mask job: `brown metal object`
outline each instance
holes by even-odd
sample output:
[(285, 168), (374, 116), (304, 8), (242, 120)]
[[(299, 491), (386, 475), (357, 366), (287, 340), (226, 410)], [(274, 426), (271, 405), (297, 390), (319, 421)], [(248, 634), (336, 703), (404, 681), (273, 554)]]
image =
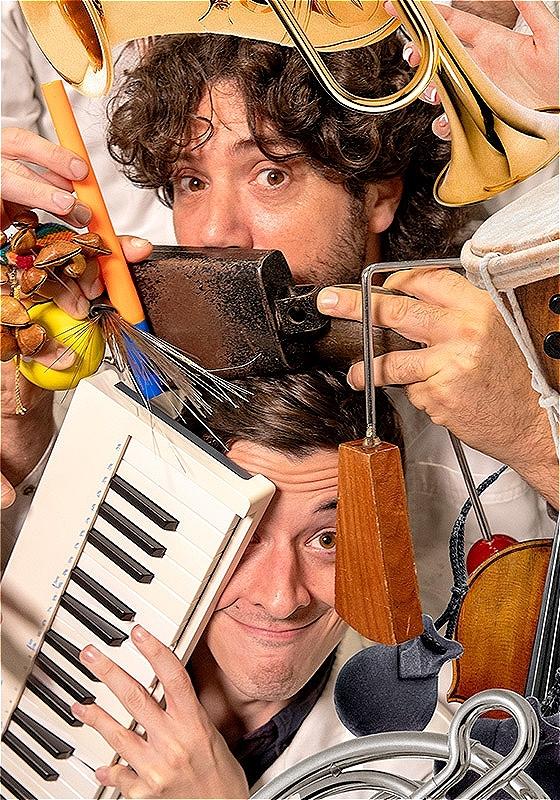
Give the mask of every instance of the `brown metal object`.
[(342, 618), (368, 639), (388, 645), (394, 645), (422, 634), (423, 626), (417, 579), (409, 523), (404, 479), (398, 447), (384, 442), (369, 447), (361, 440), (339, 446), (339, 495), (336, 526), (337, 534), (335, 599), (335, 608)]
[(469, 590), (462, 604), (458, 620), (455, 637), (463, 646), (464, 652), (460, 659), (453, 662), (453, 681), (448, 693), (448, 700), (462, 702), (481, 690), (493, 688), (507, 688), (524, 695), (535, 639), (551, 551), (551, 539), (541, 539), (517, 543), (497, 553), (474, 572), (468, 580)]
[[(360, 322), (333, 319), (319, 313), (316, 307), (316, 296), (320, 287), (296, 285), (283, 255), (278, 251), (259, 251), (236, 248), (193, 249), (177, 246), (155, 247), (149, 260), (129, 266), (153, 333), (188, 353), (209, 370), (220, 370), (220, 375), (229, 378), (271, 374), (303, 368), (319, 361), (332, 367), (346, 369), (353, 363), (362, 359), (362, 327)], [(375, 328), (376, 353), (380, 354), (394, 350), (419, 348), (419, 344), (407, 340), (390, 330)]]

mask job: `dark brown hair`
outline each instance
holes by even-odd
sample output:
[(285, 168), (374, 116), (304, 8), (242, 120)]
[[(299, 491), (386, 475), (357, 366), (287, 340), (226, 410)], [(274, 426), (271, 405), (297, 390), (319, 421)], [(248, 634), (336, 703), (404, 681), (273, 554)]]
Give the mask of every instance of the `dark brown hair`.
[[(343, 373), (319, 369), (271, 377), (250, 377), (236, 383), (250, 393), (247, 399), (241, 401), (234, 407), (226, 403), (219, 404), (206, 422), (212, 431), (229, 449), (235, 440), (246, 440), (286, 454), (303, 457), (321, 448), (336, 448), (340, 443), (361, 438), (365, 435), (365, 418), (364, 395), (349, 388)], [(379, 437), (402, 447), (402, 438), (398, 417), (385, 393), (378, 389), (376, 396), (377, 429)], [(192, 424), (189, 419), (188, 427), (214, 445), (215, 440), (196, 423)]]
[[(292, 48), (229, 36), (188, 34), (161, 37), (152, 45), (137, 67), (126, 74), (111, 104), (108, 143), (111, 154), (124, 168), (125, 174), (137, 185), (157, 189), (162, 199), (171, 206), (173, 197), (171, 181), (182, 149), (202, 144), (212, 133), (211, 121), (204, 136), (191, 140), (191, 129), (203, 92), (221, 80), (235, 80), (246, 102), (250, 131), (267, 157), (280, 161), (287, 157), (275, 155), (270, 138), (270, 126), (276, 139), (289, 146), (293, 155), (303, 156), (330, 181), (341, 182), (353, 196), (363, 196), (366, 184), (400, 175), (404, 180), (403, 196), (395, 220), (382, 239), (384, 259), (397, 260), (446, 255), (455, 250), (454, 237), (464, 215), (459, 211), (439, 206), (432, 196), (434, 180), (449, 158), (450, 146), (434, 137), (430, 124), (437, 111), (419, 100), (405, 109), (388, 114), (374, 115), (345, 110), (322, 91), (297, 52)], [(387, 95), (409, 82), (411, 71), (402, 58), (401, 45), (393, 37), (375, 45), (323, 56), (339, 83), (354, 93), (367, 96)]]

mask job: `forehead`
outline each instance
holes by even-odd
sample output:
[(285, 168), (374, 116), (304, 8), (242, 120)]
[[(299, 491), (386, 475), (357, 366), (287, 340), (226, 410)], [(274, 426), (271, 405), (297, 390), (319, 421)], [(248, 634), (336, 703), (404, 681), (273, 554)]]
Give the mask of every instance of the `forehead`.
[(252, 474), (262, 474), (274, 483), (279, 491), (285, 494), (310, 495), (317, 495), (330, 492), (336, 493), (338, 481), (338, 454), (335, 448), (322, 448), (302, 457), (297, 457), (279, 452), (245, 440), (235, 441), (228, 453), (228, 457)]

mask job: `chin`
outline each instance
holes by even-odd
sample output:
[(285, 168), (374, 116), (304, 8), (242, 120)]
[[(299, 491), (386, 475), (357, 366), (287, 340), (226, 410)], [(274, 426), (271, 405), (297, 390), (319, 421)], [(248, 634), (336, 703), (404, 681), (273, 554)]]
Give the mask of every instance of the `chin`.
[(244, 671), (239, 670), (235, 675), (230, 673), (229, 678), (239, 691), (252, 700), (275, 701), (289, 700), (305, 685), (313, 673), (313, 670), (303, 672), (301, 668), (296, 670), (292, 665), (269, 665), (263, 669), (257, 669), (257, 665), (253, 663), (252, 668), (248, 665)]

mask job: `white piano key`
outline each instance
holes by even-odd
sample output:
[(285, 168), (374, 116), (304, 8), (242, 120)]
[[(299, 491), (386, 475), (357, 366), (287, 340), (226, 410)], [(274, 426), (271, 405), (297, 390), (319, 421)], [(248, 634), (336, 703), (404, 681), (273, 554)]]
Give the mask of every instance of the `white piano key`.
[[(71, 786), (75, 793), (74, 797), (94, 798), (100, 787), (99, 783), (95, 778), (93, 770), (80, 762), (75, 756), (61, 760), (54, 759), (42, 750), (40, 755), (59, 775), (59, 779), (47, 783), (55, 787), (55, 794), (59, 797), (65, 797), (60, 792), (60, 788), (64, 788), (65, 784)], [(9, 729), (27, 746), (37, 751), (37, 742), (31, 737), (16, 723), (11, 723)]]
[(125, 670), (145, 686), (149, 686), (154, 677), (153, 669), (147, 661), (134, 647), (129, 640), (119, 647), (113, 647), (106, 645), (98, 639), (84, 626), (63, 608), (59, 608), (57, 615), (53, 621), (52, 628), (81, 649), (91, 644)]
[[(81, 567), (95, 580), (105, 586), (114, 588), (114, 594), (136, 612), (133, 624), (139, 623), (159, 637), (163, 636), (171, 642), (177, 634), (178, 626), (183, 622), (188, 602), (187, 598), (181, 598), (178, 618), (169, 617), (160, 609), (162, 591), (158, 581), (154, 587), (156, 594), (153, 602), (147, 600), (145, 595), (149, 588), (144, 587), (144, 594), (135, 591), (123, 582), (116, 585), (114, 575), (99, 562), (90, 557), (91, 548), (86, 547), (79, 562)], [(141, 590), (142, 585), (138, 585)]]
[[(111, 575), (112, 579), (108, 586), (115, 593), (126, 601), (124, 590), (135, 592), (141, 597), (145, 599), (146, 603), (156, 608), (163, 614), (174, 621), (180, 626), (186, 615), (188, 606), (199, 590), (199, 582), (192, 578), (184, 583), (178, 594), (155, 578), (148, 584), (142, 584), (134, 580), (98, 550), (90, 544), (86, 544), (78, 564), (87, 563), (91, 560)], [(119, 586), (123, 586), (123, 595), (119, 594)], [(84, 562), (86, 556), (88, 561)]]
[[(48, 782), (42, 781), (36, 773), (12, 751), (6, 747), (2, 747), (2, 767), (16, 780), (32, 793), (37, 800), (50, 800), (50, 798), (57, 798), (54, 782)], [(69, 788), (68, 798), (74, 798), (79, 797)]]
[(169, 542), (185, 540), (203, 552), (213, 555), (217, 549), (221, 548), (224, 537), (227, 533), (212, 526), (208, 521), (186, 506), (182, 507), (177, 530), (165, 530), (161, 528), (125, 499), (112, 489), (110, 489), (105, 499), (106, 503), (119, 511), (128, 519), (163, 545), (169, 548)]
[[(113, 615), (101, 604), (92, 598), (90, 594), (75, 583), (71, 582), (68, 587), (68, 591), (71, 595), (112, 624), (116, 626), (130, 637), (131, 632), (135, 625), (139, 623), (156, 636), (165, 644), (170, 645), (173, 641), (177, 633), (177, 624), (162, 615), (154, 613), (148, 617), (148, 614), (137, 615), (137, 618), (133, 621), (129, 621), (119, 620)], [(155, 608), (151, 610), (155, 613)]]
[[(204, 580), (212, 559), (206, 554), (194, 547), (186, 540), (177, 537), (178, 545), (169, 548), (163, 557), (153, 557), (145, 553), (104, 519), (98, 517), (95, 522), (95, 529), (154, 574), (159, 581), (177, 592), (181, 592), (181, 587), (185, 581)], [(183, 564), (178, 560), (177, 550), (185, 549)]]
[(90, 680), (72, 665), (57, 651), (49, 645), (45, 643), (40, 651), (46, 655), (63, 669), (73, 678), (78, 681), (95, 696), (97, 704), (109, 713), (119, 722), (126, 727), (130, 727), (131, 717), (129, 713), (122, 705), (110, 689), (101, 682), (95, 682)]
[(136, 439), (132, 438), (127, 447), (124, 457), (117, 470), (118, 474), (177, 518), (181, 519), (182, 506), (187, 506), (220, 531), (227, 532), (238, 519), (237, 514), (219, 499), (220, 493), (212, 494), (200, 485), (192, 481), (187, 473), (180, 471), (180, 465), (172, 466), (160, 458), (155, 458), (153, 453)]
[(28, 714), (40, 723), (51, 730), (75, 748), (74, 756), (89, 766), (93, 769), (110, 764), (114, 756), (114, 749), (90, 726), (72, 727), (63, 722), (54, 712), (26, 688), (18, 704), (22, 711)]

